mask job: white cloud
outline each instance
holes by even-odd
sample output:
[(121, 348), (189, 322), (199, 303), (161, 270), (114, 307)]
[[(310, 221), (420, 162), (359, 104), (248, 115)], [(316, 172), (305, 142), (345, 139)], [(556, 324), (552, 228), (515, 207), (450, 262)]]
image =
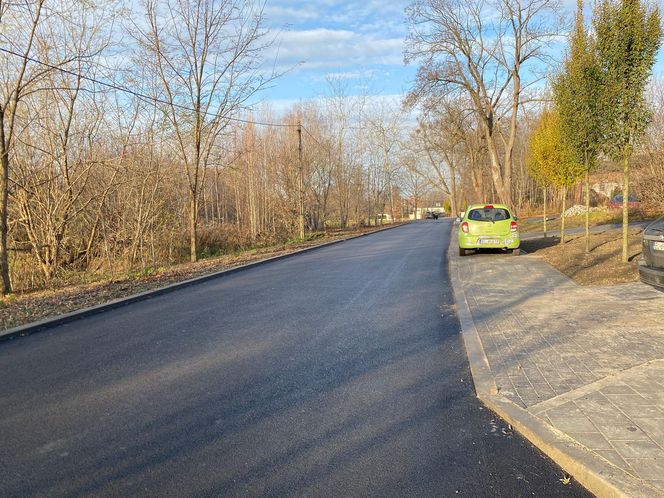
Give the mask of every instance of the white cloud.
[(333, 72), (325, 74), (324, 79), (343, 80), (348, 80), (369, 79), (373, 78), (375, 74), (375, 70), (359, 70), (357, 71), (337, 72)]
[(324, 25), (331, 28), (343, 26), (362, 33), (379, 32), (392, 36), (398, 34), (402, 35), (405, 31), (403, 20), (404, 10), (411, 0), (393, 0), (389, 2), (382, 0), (317, 0), (313, 2), (299, 2), (292, 0), (272, 0), (266, 7), (265, 13), (269, 22), (279, 25), (287, 25), (299, 28), (311, 27), (311, 23), (318, 25)]
[(304, 5), (297, 7), (293, 7), (290, 3), (286, 5), (280, 5), (273, 3), (266, 6), (265, 11), (266, 19), (271, 23), (292, 25), (308, 21), (319, 19), (320, 13), (316, 6), (311, 4)]
[[(406, 94), (387, 94), (385, 95), (368, 95), (363, 97), (351, 96), (346, 98), (349, 106), (357, 105), (358, 99), (362, 101), (367, 108), (375, 110), (384, 109), (390, 109), (396, 112), (402, 112), (402, 104)], [(282, 116), (292, 110), (295, 106), (309, 102), (324, 108), (328, 104), (326, 95), (317, 97), (304, 99), (269, 99), (262, 101), (258, 107), (259, 109), (268, 110), (278, 116)], [(413, 110), (406, 111), (401, 115), (402, 119), (401, 126), (405, 129), (411, 129), (417, 126), (417, 118), (418, 109)]]
[(314, 29), (284, 32), (279, 38), (279, 42), (271, 48), (272, 53), (268, 54), (268, 61), (276, 58), (278, 66), (291, 67), (295, 64), (302, 63), (300, 69), (338, 68), (351, 66), (375, 64), (382, 65), (402, 65), (403, 38), (384, 38), (371, 35), (358, 33), (347, 30), (337, 30), (325, 28)]

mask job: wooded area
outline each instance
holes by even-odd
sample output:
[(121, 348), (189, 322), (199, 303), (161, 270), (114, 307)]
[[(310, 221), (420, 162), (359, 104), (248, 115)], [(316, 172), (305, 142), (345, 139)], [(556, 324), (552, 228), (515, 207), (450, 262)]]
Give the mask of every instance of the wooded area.
[[(0, 268), (4, 294), (189, 261), (215, 254), (302, 238), (309, 232), (406, 218), (418, 207), (445, 200), (453, 214), (467, 202), (501, 200), (524, 212), (539, 209), (545, 197), (555, 204), (562, 202), (561, 192), (548, 184), (544, 188), (529, 168), (529, 139), (551, 94), (545, 78), (553, 63), (547, 44), (563, 34), (567, 20), (554, 0), (504, 1), (416, 0), (406, 12), (410, 30), (405, 59), (421, 67), (406, 104), (350, 92), (342, 80), (328, 80), (326, 97), (298, 104), (281, 113), (266, 105), (256, 106), (260, 92), (279, 78), (265, 54), (276, 38), (266, 27), (263, 4), (239, 0), (148, 0), (128, 6), (116, 1), (0, 1), (0, 152), (2, 163), (0, 190)], [(653, 121), (635, 151), (637, 195), (661, 203), (664, 152), (662, 82), (655, 81), (648, 95)]]

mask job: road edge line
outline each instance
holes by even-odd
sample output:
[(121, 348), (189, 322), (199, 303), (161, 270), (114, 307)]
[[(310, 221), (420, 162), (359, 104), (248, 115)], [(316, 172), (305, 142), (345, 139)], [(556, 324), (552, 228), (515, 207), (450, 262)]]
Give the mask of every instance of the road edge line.
[(409, 221), (368, 232), (348, 237), (297, 250), (289, 253), (262, 259), (224, 270), (173, 283), (165, 286), (109, 301), (104, 303), (58, 315), (11, 328), (0, 332), (0, 342), (28, 336), (40, 332), (90, 316), (162, 295), (184, 288), (266, 264), (348, 241), (408, 225)]
[(603, 498), (650, 498), (664, 495), (661, 491), (620, 469), (584, 447), (569, 436), (499, 394), (478, 332), (468, 304), (466, 295), (459, 276), (458, 257), (455, 253), (455, 227), (453, 223), (448, 250), (448, 268), (464, 343), (477, 396), (482, 403), (514, 427), (517, 431), (579, 482), (583, 486), (592, 493)]

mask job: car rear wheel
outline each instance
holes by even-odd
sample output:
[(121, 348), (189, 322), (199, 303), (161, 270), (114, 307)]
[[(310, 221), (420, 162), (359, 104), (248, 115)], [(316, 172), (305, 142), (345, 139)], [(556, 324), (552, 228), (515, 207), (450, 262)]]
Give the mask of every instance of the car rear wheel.
[(520, 248), (515, 248), (517, 249), (512, 249), (512, 255), (515, 256), (519, 256), (520, 254)]
[(459, 256), (464, 257), (462, 256), (466, 256), (467, 252), (466, 254), (466, 249), (462, 248), (459, 248)]

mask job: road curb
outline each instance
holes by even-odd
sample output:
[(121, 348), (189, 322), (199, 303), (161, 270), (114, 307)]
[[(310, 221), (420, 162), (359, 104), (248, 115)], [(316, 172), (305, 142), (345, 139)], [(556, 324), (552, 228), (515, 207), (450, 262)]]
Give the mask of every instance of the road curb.
[(187, 287), (229, 275), (269, 263), (327, 247), (362, 237), (401, 227), (411, 222), (406, 222), (393, 225), (370, 232), (360, 234), (310, 247), (305, 248), (289, 253), (263, 259), (235, 267), (167, 285), (163, 287), (116, 299), (108, 302), (30, 323), (11, 328), (0, 332), (0, 342), (26, 336), (86, 317), (169, 293)]
[(560, 466), (588, 490), (599, 497), (619, 498), (645, 498), (658, 496), (664, 497), (661, 491), (622, 470), (590, 451), (570, 437), (514, 403), (499, 393), (485, 352), (468, 304), (466, 295), (460, 280), (454, 233), (455, 228), (453, 224), (448, 253), (448, 267), (464, 342), (477, 395), (481, 402), (511, 425), (522, 435)]
[(511, 425), (587, 489), (598, 497), (617, 498), (651, 498), (664, 496), (658, 489), (653, 487), (610, 463), (584, 447), (573, 439), (501, 395), (482, 395), (477, 397), (489, 408)]
[(477, 395), (496, 395), (498, 391), (494, 378), (491, 372), (489, 361), (486, 356), (469, 307), (458, 273), (458, 267), (453, 249), (455, 239), (451, 237), (448, 253), (448, 261), (449, 273), (456, 305), (457, 312), (461, 326), (463, 339), (470, 365), (473, 381)]

